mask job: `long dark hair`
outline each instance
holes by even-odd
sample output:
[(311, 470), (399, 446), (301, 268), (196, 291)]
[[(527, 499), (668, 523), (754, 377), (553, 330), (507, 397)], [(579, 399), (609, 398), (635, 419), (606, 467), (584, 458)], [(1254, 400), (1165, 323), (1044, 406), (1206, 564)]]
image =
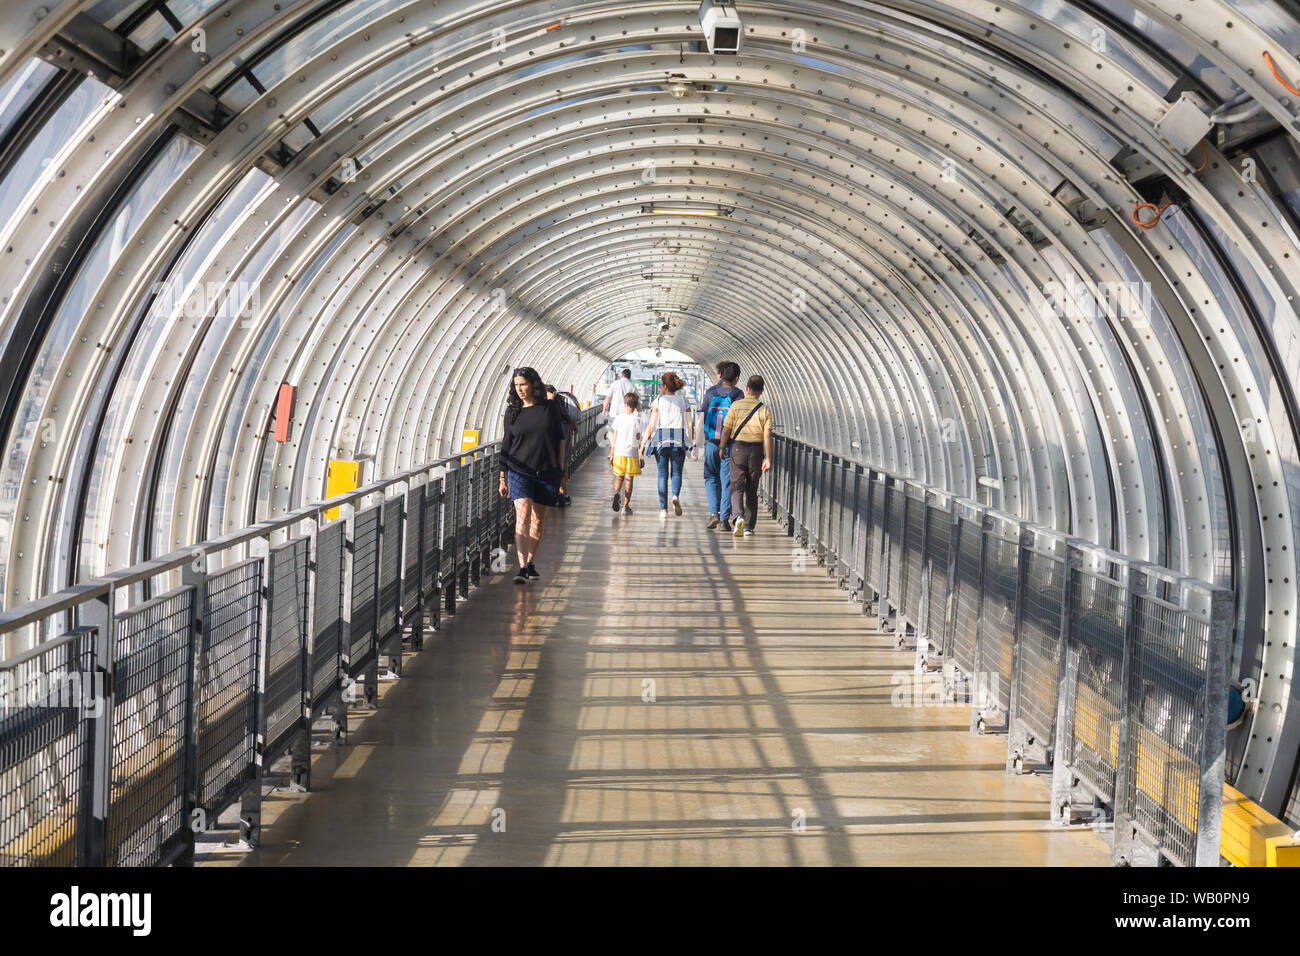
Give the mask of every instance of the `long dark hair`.
[(514, 377), (524, 377), (531, 387), (532, 396), (535, 403), (544, 404), (549, 403), (542, 378), (536, 370), (530, 367), (519, 367), (512, 370), (508, 386), (506, 420), (508, 424), (513, 424), (523, 407), (523, 403), (515, 391)]

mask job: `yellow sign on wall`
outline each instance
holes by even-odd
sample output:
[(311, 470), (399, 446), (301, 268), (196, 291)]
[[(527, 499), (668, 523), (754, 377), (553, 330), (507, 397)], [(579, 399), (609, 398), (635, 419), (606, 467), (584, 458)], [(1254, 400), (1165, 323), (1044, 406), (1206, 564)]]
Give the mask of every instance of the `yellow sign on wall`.
[[(480, 444), (480, 429), (465, 428), (462, 433), (462, 437), (460, 450), (464, 450), (476, 447)], [(462, 465), (466, 462), (467, 458), (463, 457), (459, 460)]]
[[(331, 459), (329, 463), (327, 474), (327, 486), (326, 495), (327, 499), (358, 488), (360, 484), (361, 460), (335, 460)], [(326, 511), (326, 519), (335, 521), (340, 515), (340, 508), (336, 507)]]

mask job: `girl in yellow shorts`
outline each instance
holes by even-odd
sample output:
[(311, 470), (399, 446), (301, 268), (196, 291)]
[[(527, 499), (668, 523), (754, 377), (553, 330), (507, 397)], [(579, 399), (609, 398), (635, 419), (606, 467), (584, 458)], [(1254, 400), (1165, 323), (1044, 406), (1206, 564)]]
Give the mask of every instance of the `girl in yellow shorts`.
[(633, 514), (630, 504), (634, 477), (640, 476), (644, 461), (640, 456), (640, 444), (644, 429), (644, 417), (640, 411), (640, 400), (637, 392), (628, 392), (624, 398), (626, 409), (609, 423), (610, 441), (610, 453), (609, 458), (615, 478), (615, 487), (612, 503), (613, 510), (617, 513), (621, 507), (625, 515)]

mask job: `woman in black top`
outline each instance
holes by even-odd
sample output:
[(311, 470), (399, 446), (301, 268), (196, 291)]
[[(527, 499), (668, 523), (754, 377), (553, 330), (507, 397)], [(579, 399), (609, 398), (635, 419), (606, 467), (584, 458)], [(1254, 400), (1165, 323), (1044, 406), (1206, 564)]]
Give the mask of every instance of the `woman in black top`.
[(519, 568), (514, 580), (518, 584), (541, 577), (532, 562), (541, 540), (543, 523), (548, 508), (559, 503), (559, 488), (563, 475), (564, 451), (563, 414), (555, 404), (547, 400), (542, 379), (533, 368), (515, 368), (507, 400), (502, 439), (502, 466), (499, 490), (500, 497), (512, 497), (516, 512), (516, 546)]

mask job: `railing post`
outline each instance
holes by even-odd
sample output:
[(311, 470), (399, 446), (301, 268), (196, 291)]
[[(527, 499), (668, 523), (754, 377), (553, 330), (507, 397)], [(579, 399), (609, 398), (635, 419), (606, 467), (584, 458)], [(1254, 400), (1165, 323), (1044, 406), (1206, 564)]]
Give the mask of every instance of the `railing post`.
[(113, 753), (113, 726), (117, 694), (115, 682), (115, 642), (116, 588), (110, 584), (103, 594), (85, 603), (79, 611), (82, 626), (93, 627), (95, 632), (92, 656), (92, 666), (96, 679), (101, 680), (105, 691), (102, 706), (98, 714), (91, 713), (87, 716), (86, 739), (90, 752), (84, 765), (81, 791), (84, 795), (78, 823), (79, 844), (76, 856), (80, 866), (103, 867), (107, 864), (108, 817), (111, 794), (111, 776)]
[(890, 594), (893, 585), (891, 512), (896, 505), (897, 490), (896, 479), (894, 475), (885, 475), (884, 490), (881, 518), (881, 548), (877, 619), (877, 627), (883, 634), (894, 630), (889, 620), (890, 608)]
[(1134, 563), (1126, 568), (1126, 592), (1125, 623), (1120, 676), (1120, 712), (1113, 809), (1112, 866), (1130, 866), (1140, 862), (1153, 864), (1158, 861), (1158, 852), (1152, 860), (1138, 843), (1133, 825), (1136, 807), (1132, 805), (1126, 782), (1135, 777), (1137, 754), (1134, 746), (1135, 734), (1134, 717), (1129, 706), (1134, 672), (1134, 659), (1140, 644), (1139, 632), (1141, 626), (1137, 597), (1149, 594), (1150, 582), (1148, 574)]
[(983, 699), (987, 693), (987, 682), (984, 676), (984, 625), (985, 593), (987, 584), (988, 540), (993, 528), (993, 516), (985, 510), (980, 514), (980, 568), (975, 617), (975, 636), (973, 660), (975, 674), (972, 675), (975, 697), (972, 701), (970, 720), (970, 733), (979, 734), (983, 732), (985, 721), (982, 711)]
[(269, 604), (270, 578), (269, 539), (258, 537), (249, 542), (249, 555), (260, 560), (257, 669), (255, 698), (256, 730), (253, 777), (241, 794), (240, 825), (240, 844), (253, 850), (260, 846), (261, 828), (262, 785), (265, 771), (264, 760), (267, 741), (266, 686), (267, 675), (270, 609)]
[(1023, 773), (1027, 736), (1019, 718), (1020, 702), (1020, 684), (1022, 644), (1022, 634), (1025, 600), (1025, 590), (1029, 579), (1028, 571), (1036, 538), (1035, 532), (1028, 523), (1021, 523), (1019, 530), (1017, 588), (1016, 606), (1013, 622), (1011, 684), (1008, 695), (1007, 744), (1006, 773), (1011, 774)]
[(206, 830), (217, 821), (207, 820), (199, 808), (199, 738), (202, 716), (202, 688), (207, 668), (205, 611), (207, 602), (207, 556), (201, 548), (196, 548), (192, 560), (181, 569), (181, 584), (192, 588), (190, 653), (187, 665), (188, 701), (184, 724), (185, 796), (184, 802), (185, 824), (185, 848), (176, 865), (193, 866), (197, 833)]

